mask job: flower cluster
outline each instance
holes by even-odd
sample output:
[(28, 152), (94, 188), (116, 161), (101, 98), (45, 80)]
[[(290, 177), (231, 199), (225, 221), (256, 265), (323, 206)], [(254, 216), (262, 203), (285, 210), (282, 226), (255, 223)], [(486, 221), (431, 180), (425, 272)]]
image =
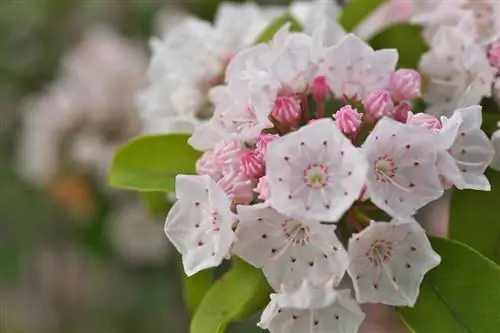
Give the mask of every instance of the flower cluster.
[(359, 303), (381, 303), (396, 306), (413, 306), (417, 300), (420, 284), (425, 274), (440, 263), (440, 256), (433, 251), (425, 232), (412, 217), (421, 207), (439, 198), (447, 188), (490, 190), (484, 172), (494, 154), (489, 138), (481, 131), (481, 106), (473, 106), (457, 110), (449, 117), (440, 117), (412, 112), (412, 101), (420, 96), (420, 75), (411, 69), (395, 69), (398, 58), (397, 50), (387, 49), (375, 51), (355, 35), (350, 34), (332, 41), (331, 22), (323, 21), (311, 34), (290, 32), (287, 24), (280, 29), (269, 44), (260, 44), (241, 50), (227, 65), (224, 84), (211, 89), (209, 96), (216, 109), (211, 120), (196, 129), (189, 142), (193, 147), (204, 152), (197, 164), (197, 175), (178, 175), (176, 187), (177, 200), (167, 217), (164, 232), (182, 255), (185, 272), (189, 275), (217, 265), (234, 254), (262, 271), (275, 292), (258, 325), (273, 332), (356, 332), (364, 319)]
[[(340, 9), (333, 1), (321, 0), (319, 1), (297, 1), (292, 3), (289, 8), (274, 6), (259, 6), (252, 2), (240, 4), (225, 2), (221, 3), (215, 16), (213, 24), (195, 17), (187, 15), (161, 38), (154, 38), (150, 41), (152, 56), (148, 72), (149, 86), (140, 93), (137, 99), (137, 104), (145, 133), (192, 132), (199, 124), (203, 123), (212, 116), (213, 112), (211, 105), (207, 99), (209, 89), (223, 82), (226, 67), (235, 54), (254, 43), (261, 33), (274, 19), (288, 11), (294, 14), (303, 26), (305, 31), (312, 31), (324, 17), (335, 21)], [(336, 32), (344, 34), (341, 28), (336, 27)]]

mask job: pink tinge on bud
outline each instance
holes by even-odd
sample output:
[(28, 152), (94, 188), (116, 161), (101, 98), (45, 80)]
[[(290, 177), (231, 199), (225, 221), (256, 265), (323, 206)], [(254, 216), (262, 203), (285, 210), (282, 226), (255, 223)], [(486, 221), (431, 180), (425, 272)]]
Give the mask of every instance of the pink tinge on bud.
[(257, 186), (253, 191), (259, 194), (257, 198), (261, 200), (266, 201), (269, 199), (270, 195), (269, 187), (268, 182), (267, 176), (264, 176), (259, 179)]
[(410, 112), (410, 106), (407, 102), (402, 102), (395, 106), (394, 119), (399, 122), (404, 123), (406, 123)]
[(363, 100), (363, 104), (365, 108), (365, 113), (368, 119), (373, 120), (377, 120), (385, 116), (393, 117), (395, 111), (393, 102), (391, 98), (391, 94), (387, 91), (383, 90), (384, 91), (375, 92), (370, 94)]
[(408, 117), (406, 123), (409, 124), (429, 129), (433, 131), (438, 132), (442, 127), (440, 120), (436, 117), (428, 114), (422, 113), (413, 114), (412, 112), (409, 112)]
[(214, 160), (214, 156), (213, 152), (209, 151), (204, 153), (196, 162), (196, 173), (199, 175), (207, 175), (216, 181), (218, 181), (222, 176), (222, 172), (220, 166), (216, 164)]
[(242, 173), (237, 170), (229, 170), (228, 172), (224, 173), (223, 177), (217, 182), (223, 189), (230, 199), (240, 204), (248, 204), (253, 200), (254, 194), (255, 181), (251, 179)]
[(261, 134), (258, 139), (256, 143), (256, 153), (263, 159), (265, 159), (265, 156), (267, 152), (267, 148), (270, 142), (271, 142), (275, 140), (280, 137), (279, 135), (275, 134)]
[(261, 155), (253, 151), (249, 151), (241, 156), (240, 161), (240, 171), (248, 177), (257, 179), (263, 176), (265, 172), (265, 164), (263, 159)]
[(491, 45), (489, 50), (488, 53), (488, 58), (490, 65), (500, 71), (500, 42), (496, 42)]
[(391, 92), (394, 102), (409, 101), (421, 97), (421, 78), (420, 74), (416, 71), (411, 69), (400, 69), (393, 73), (390, 78), (389, 83), (389, 88)]
[(326, 78), (325, 76), (319, 76), (314, 79), (310, 86), (309, 90), (312, 95), (313, 98), (316, 103), (320, 103), (326, 100), (329, 95), (330, 91), (329, 87), (327, 83)]
[(286, 126), (296, 126), (300, 118), (301, 114), (301, 109), (300, 102), (292, 96), (281, 96), (276, 99), (273, 108), (271, 112), (271, 116), (277, 120), (282, 124)]
[(336, 112), (334, 116), (336, 123), (338, 127), (343, 133), (347, 135), (349, 134), (356, 133), (359, 129), (362, 123), (361, 119), (363, 115), (356, 110), (358, 109), (352, 108), (349, 104), (341, 108)]
[(235, 167), (239, 170), (240, 159), (242, 155), (250, 150), (246, 147), (244, 143), (240, 141), (232, 141), (228, 142), (222, 142), (216, 145), (213, 151), (213, 155), (214, 163), (221, 169), (229, 167)]

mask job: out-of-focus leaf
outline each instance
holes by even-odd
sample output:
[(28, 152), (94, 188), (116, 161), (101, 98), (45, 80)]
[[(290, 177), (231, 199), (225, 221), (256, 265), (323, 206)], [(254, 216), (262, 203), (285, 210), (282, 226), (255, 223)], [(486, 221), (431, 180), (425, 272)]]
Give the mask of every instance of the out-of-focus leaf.
[(175, 178), (177, 174), (193, 174), (195, 171), (195, 164), (200, 154), (187, 144), (188, 135), (182, 134), (172, 134), (170, 135), (155, 135), (139, 137), (127, 143), (119, 149), (113, 159), (109, 175), (109, 182), (111, 186), (118, 188), (149, 192), (155, 191), (164, 192), (175, 192)]
[(483, 120), (482, 129), (489, 135), (499, 129), (498, 124), (500, 121), (500, 108), (498, 104), (491, 98), (484, 98), (481, 102), (483, 109)]
[(139, 195), (142, 201), (145, 206), (151, 217), (155, 218), (160, 217), (164, 217), (171, 206), (171, 204), (167, 200), (165, 192), (140, 192)]
[(181, 267), (182, 281), (184, 300), (186, 305), (190, 313), (193, 314), (195, 313), (198, 307), (214, 282), (214, 269), (205, 269), (190, 277), (186, 276)]
[(398, 308), (399, 313), (408, 326), (416, 333), (425, 333), (432, 332), (447, 333), (496, 332), (500, 326), (500, 317), (497, 312), (500, 305), (500, 268), (494, 263), (473, 249), (456, 241), (434, 238), (430, 240), (434, 249), (442, 258), (442, 262), (439, 266), (428, 273), (420, 287), (420, 293), (418, 301), (414, 308), (404, 307)]
[(500, 196), (500, 173), (492, 170), (487, 170), (486, 175), (491, 183), (492, 191), (488, 192), (468, 190), (454, 190), (451, 201), (450, 224), (450, 237), (471, 246), (482, 254), (500, 264), (500, 206), (499, 202)]
[(344, 7), (340, 15), (339, 21), (346, 31), (352, 31), (356, 27), (373, 12), (377, 8), (387, 0), (350, 0)]
[(264, 307), (269, 300), (271, 289), (261, 271), (258, 269), (238, 259), (236, 259), (232, 268), (219, 279), (206, 294), (195, 314), (191, 322), (190, 333), (224, 333), (230, 322), (244, 320), (251, 316), (251, 315)]
[(422, 54), (426, 52), (428, 48), (422, 38), (422, 27), (405, 23), (394, 25), (374, 36), (368, 43), (375, 49), (394, 48), (398, 49), (399, 56), (398, 67), (411, 68), (417, 68), (419, 62)]
[(301, 24), (290, 14), (286, 14), (272, 21), (267, 28), (262, 32), (256, 40), (256, 44), (262, 43), (266, 43), (272, 40), (277, 31), (286, 24), (289, 23), (290, 25), (290, 31), (298, 32), (302, 30)]

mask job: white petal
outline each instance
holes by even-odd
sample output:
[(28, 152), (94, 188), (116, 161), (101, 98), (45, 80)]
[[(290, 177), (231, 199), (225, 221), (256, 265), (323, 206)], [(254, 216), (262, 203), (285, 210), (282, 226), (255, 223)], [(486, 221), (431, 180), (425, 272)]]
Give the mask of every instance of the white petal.
[(493, 133), (491, 140), (493, 146), (495, 150), (495, 155), (490, 167), (498, 171), (500, 171), (500, 130), (498, 130)]
[(228, 256), (230, 247), (236, 238), (232, 230), (233, 218), (228, 197), (218, 185), (209, 176), (191, 176), (179, 175), (176, 179), (176, 195), (178, 199), (173, 206), (166, 218), (165, 229), (166, 235), (182, 256), (185, 273), (190, 276), (206, 268), (218, 266), (224, 258)]
[(362, 154), (339, 130), (331, 119), (322, 119), (301, 128), (297, 131), (273, 141), (269, 146), (266, 158), (266, 174), (269, 180), (270, 196), (271, 205), (280, 212), (286, 215), (300, 219), (324, 221), (338, 221), (345, 212), (359, 196), (365, 181), (367, 166)]
[(417, 299), (420, 285), (425, 274), (440, 263), (440, 256), (433, 251), (424, 231), (416, 221), (409, 219), (400, 221), (386, 222), (372, 222), (367, 228), (350, 238), (348, 251), (351, 262), (348, 271), (352, 279), (358, 302), (363, 303), (380, 303), (397, 306), (413, 306)]

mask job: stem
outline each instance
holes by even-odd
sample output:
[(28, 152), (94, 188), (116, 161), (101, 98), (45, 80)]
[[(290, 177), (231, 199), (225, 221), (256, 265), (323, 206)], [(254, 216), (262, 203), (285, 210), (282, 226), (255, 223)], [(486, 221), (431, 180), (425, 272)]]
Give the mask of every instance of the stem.
[(319, 119), (324, 117), (325, 109), (325, 103), (324, 101), (317, 104), (316, 115), (316, 119)]
[(301, 101), (303, 112), (305, 125), (306, 124), (310, 121), (310, 111), (308, 106), (307, 99), (305, 94), (304, 93), (301, 97)]

